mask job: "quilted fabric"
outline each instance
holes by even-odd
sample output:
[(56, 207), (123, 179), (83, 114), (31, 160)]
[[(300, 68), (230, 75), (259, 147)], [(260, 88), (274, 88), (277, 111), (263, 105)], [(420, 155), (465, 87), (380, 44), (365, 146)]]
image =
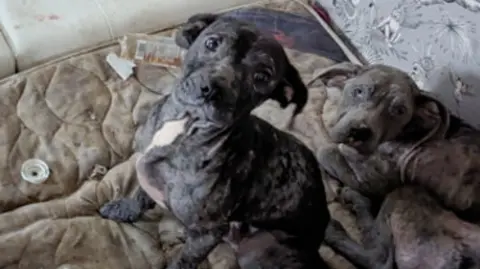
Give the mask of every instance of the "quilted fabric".
[[(163, 268), (171, 257), (181, 247), (182, 229), (168, 214), (157, 209), (149, 211), (138, 223), (126, 224), (103, 219), (98, 214), (98, 208), (108, 201), (132, 195), (137, 186), (134, 167), (135, 155), (132, 150), (133, 137), (137, 129), (145, 120), (149, 107), (167, 94), (178, 70), (147, 66), (139, 66), (135, 76), (123, 82), (104, 60), (109, 52), (119, 52), (119, 46), (111, 46), (43, 66), (0, 81), (0, 148), (5, 154), (0, 155), (1, 180), (0, 185), (0, 268), (116, 268)], [(288, 49), (289, 57), (299, 69), (304, 80), (309, 83), (311, 97), (304, 112), (296, 120), (292, 130), (288, 130), (305, 142), (313, 150), (318, 150), (325, 142), (326, 136), (322, 126), (326, 97), (323, 85), (315, 80), (315, 75), (318, 70), (334, 63), (325, 58)], [(22, 163), (31, 158), (39, 158), (47, 163), (51, 171), (50, 177), (44, 183), (35, 185), (21, 179), (20, 170)], [(284, 128), (284, 122), (293, 109), (281, 110), (274, 101), (269, 101), (253, 112), (280, 128)], [(222, 269), (232, 268), (234, 260), (231, 252), (227, 247), (219, 247), (210, 256), (206, 267)], [(353, 268), (327, 248), (321, 249), (322, 254), (335, 269)], [(306, 12), (298, 4), (279, 0), (270, 2), (267, 6), (299, 13)], [(345, 214), (335, 204), (331, 204), (332, 212), (338, 218), (339, 214)]]

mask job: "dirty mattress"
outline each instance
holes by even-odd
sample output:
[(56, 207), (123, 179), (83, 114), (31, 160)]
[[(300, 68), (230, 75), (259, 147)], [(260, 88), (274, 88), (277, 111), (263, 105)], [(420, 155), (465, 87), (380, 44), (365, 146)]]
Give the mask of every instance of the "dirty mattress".
[[(0, 156), (1, 177), (0, 184), (0, 268), (8, 269), (13, 268), (163, 268), (182, 244), (182, 229), (173, 219), (159, 209), (150, 210), (136, 223), (128, 224), (102, 219), (98, 213), (99, 208), (108, 201), (132, 195), (138, 186), (135, 178), (133, 140), (137, 128), (143, 124), (150, 106), (168, 94), (172, 83), (178, 73), (177, 69), (138, 65), (135, 76), (123, 81), (104, 60), (109, 52), (119, 53), (120, 47), (114, 44), (81, 53), (16, 75), (0, 81), (0, 150), (5, 153)], [(302, 140), (315, 152), (328, 141), (321, 123), (328, 114), (324, 86), (314, 78), (320, 69), (344, 59), (332, 45), (320, 50), (299, 49), (291, 44), (292, 39), (282, 38), (289, 56), (310, 88), (310, 99), (305, 110), (296, 120), (290, 132)], [(51, 173), (45, 182), (37, 185), (23, 180), (20, 174), (22, 163), (31, 158), (42, 159), (48, 166)], [(254, 112), (279, 128), (285, 128), (284, 122), (293, 109), (281, 110), (274, 101), (268, 101)], [(225, 246), (219, 246), (204, 264), (205, 268), (231, 268), (233, 260), (231, 251)], [(309, 17), (307, 10), (297, 2), (276, 0), (257, 6)], [(322, 247), (321, 252), (334, 269), (353, 268), (347, 262), (326, 247)], [(347, 222), (351, 221), (338, 205), (331, 203), (332, 214)], [(158, 34), (170, 35), (172, 30)]]

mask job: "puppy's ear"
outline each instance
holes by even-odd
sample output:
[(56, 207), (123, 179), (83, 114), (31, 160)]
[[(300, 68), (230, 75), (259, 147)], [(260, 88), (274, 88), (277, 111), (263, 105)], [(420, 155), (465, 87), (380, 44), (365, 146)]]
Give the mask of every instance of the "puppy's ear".
[(425, 142), (434, 139), (443, 139), (450, 125), (450, 113), (446, 106), (434, 98), (420, 92), (415, 99), (415, 110), (411, 121), (407, 125), (403, 134), (413, 139), (413, 140)]
[(349, 62), (343, 62), (331, 66), (324, 69), (314, 76), (317, 77), (327, 86), (343, 88), (344, 82), (348, 79), (358, 75), (363, 68), (363, 66)]
[(411, 160), (416, 156), (421, 145), (426, 142), (438, 139), (444, 139), (450, 126), (450, 114), (447, 108), (439, 101), (423, 93), (419, 92), (415, 99), (415, 110), (411, 120), (406, 126), (399, 138), (405, 141), (413, 143), (413, 146), (408, 150), (399, 158), (400, 170), (400, 177), (403, 183), (404, 182), (406, 169)]
[(178, 46), (187, 50), (190, 46), (204, 29), (208, 27), (212, 23), (219, 17), (219, 15), (207, 13), (201, 14), (194, 15), (188, 19), (186, 23), (178, 30), (175, 37), (175, 41)]
[(303, 82), (297, 69), (287, 60), (287, 66), (285, 76), (274, 91), (271, 98), (278, 101), (281, 107), (283, 108), (287, 107), (290, 103), (296, 104), (294, 115), (301, 113), (306, 104), (308, 97), (308, 90), (306, 86)]

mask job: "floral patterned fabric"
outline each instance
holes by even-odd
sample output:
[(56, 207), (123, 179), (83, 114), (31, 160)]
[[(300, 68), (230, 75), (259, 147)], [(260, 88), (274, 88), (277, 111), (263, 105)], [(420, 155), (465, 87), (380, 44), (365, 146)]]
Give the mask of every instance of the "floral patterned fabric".
[(368, 63), (383, 63), (397, 67), (411, 74), (421, 89), (430, 92), (449, 107), (451, 111), (473, 125), (480, 128), (480, 0), (315, 0), (328, 11), (334, 22)]

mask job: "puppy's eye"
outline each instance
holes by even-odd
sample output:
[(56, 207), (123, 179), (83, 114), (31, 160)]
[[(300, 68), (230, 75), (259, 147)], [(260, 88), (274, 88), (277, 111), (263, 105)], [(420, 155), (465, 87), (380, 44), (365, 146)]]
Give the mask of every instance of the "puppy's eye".
[(407, 113), (407, 108), (402, 104), (395, 104), (390, 107), (390, 113), (395, 116), (401, 116)]
[(208, 50), (213, 51), (220, 45), (220, 39), (217, 37), (209, 37), (209, 38), (205, 40), (205, 46)]
[(271, 77), (270, 73), (264, 71), (262, 72), (256, 72), (253, 77), (254, 81), (257, 82), (264, 83), (269, 82)]
[(353, 97), (363, 97), (365, 95), (365, 91), (364, 89), (360, 87), (357, 87), (353, 89), (352, 93)]

